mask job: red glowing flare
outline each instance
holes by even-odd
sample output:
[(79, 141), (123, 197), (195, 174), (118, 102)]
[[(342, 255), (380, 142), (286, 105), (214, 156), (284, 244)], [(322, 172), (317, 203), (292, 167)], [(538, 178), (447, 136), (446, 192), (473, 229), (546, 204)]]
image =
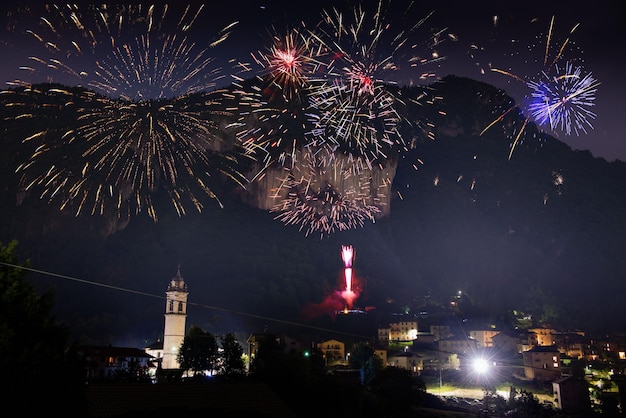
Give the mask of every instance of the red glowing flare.
[(350, 268), (346, 268), (345, 271), (345, 277), (346, 291), (352, 291), (352, 269)]
[(357, 296), (352, 289), (352, 264), (354, 255), (353, 246), (342, 246), (342, 259), (344, 263), (345, 269), (344, 273), (345, 283), (345, 290), (341, 294), (343, 298), (346, 302), (346, 307), (351, 308), (353, 303)]
[(342, 259), (346, 268), (351, 268), (352, 266), (352, 261), (354, 253), (353, 250), (352, 246), (342, 246)]

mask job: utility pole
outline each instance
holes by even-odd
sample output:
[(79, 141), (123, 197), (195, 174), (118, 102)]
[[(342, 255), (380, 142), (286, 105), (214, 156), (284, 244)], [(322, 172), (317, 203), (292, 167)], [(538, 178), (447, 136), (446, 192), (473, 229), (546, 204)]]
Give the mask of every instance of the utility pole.
[(442, 390), (442, 369), (440, 366), (439, 373), (440, 371), (439, 375), (439, 379), (440, 391)]

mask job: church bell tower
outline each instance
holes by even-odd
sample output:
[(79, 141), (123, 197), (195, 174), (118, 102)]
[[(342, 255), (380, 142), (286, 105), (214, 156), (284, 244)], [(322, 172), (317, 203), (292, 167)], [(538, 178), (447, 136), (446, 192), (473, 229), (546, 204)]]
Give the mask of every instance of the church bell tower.
[(165, 319), (163, 343), (163, 350), (162, 369), (179, 369), (179, 364), (177, 357), (185, 336), (187, 301), (188, 293), (187, 286), (180, 273), (180, 267), (179, 265), (177, 273), (171, 280), (166, 291), (166, 302)]

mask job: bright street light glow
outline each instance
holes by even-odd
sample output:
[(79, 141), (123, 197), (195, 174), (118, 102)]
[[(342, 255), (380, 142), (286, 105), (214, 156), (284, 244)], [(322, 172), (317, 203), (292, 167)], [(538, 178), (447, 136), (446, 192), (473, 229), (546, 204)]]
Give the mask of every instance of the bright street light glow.
[(487, 360), (483, 358), (475, 358), (473, 362), (473, 367), (474, 371), (478, 373), (483, 374), (487, 372), (489, 368), (489, 364)]

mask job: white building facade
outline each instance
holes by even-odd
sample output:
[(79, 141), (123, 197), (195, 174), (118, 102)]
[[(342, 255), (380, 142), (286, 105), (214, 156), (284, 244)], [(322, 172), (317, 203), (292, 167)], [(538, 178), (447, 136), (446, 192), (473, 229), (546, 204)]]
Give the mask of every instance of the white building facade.
[(187, 285), (181, 276), (179, 267), (176, 275), (171, 279), (166, 292), (166, 305), (163, 344), (163, 356), (161, 365), (162, 369), (179, 369), (179, 364), (177, 357), (186, 333), (187, 302), (188, 294)]

